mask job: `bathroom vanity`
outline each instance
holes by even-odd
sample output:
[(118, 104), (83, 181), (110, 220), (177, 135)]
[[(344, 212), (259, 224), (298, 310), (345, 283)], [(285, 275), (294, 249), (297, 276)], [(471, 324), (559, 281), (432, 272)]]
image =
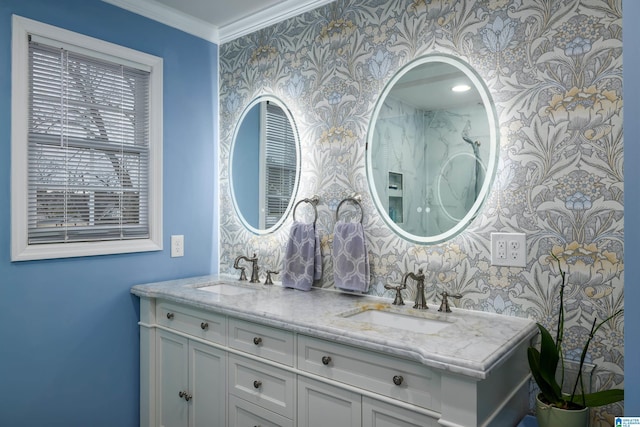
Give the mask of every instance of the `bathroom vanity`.
[(453, 308), (453, 313), (439, 313), (434, 305), (425, 311), (391, 305), (388, 300), (324, 290), (304, 292), (210, 276), (133, 286), (132, 293), (140, 297), (141, 426), (262, 426), (339, 427), (362, 426), (390, 427), (463, 426), (514, 426), (528, 412), (529, 374), (525, 349), (536, 332), (535, 323), (529, 320)]

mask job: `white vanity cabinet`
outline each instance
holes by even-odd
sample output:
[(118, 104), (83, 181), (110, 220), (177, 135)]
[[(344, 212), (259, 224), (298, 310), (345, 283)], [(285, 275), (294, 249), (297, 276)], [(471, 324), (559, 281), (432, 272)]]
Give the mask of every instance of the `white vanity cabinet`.
[(292, 420), (269, 411), (259, 406), (250, 403), (233, 395), (229, 395), (229, 427), (293, 427), (294, 425)]
[(362, 427), (362, 414), (361, 395), (356, 392), (301, 376), (298, 380), (298, 399), (299, 403), (298, 414), (298, 427), (326, 427), (330, 426), (339, 427)]
[(168, 427), (177, 426), (192, 427), (216, 425), (224, 426), (226, 417), (226, 390), (225, 386), (226, 358), (225, 352), (205, 344), (160, 329), (157, 338), (157, 348), (156, 353), (158, 360), (157, 382), (158, 400), (158, 425)]
[[(526, 349), (530, 335), (528, 324), (519, 328), (524, 330), (507, 353), (484, 374), (479, 370), (465, 372), (463, 363), (445, 364), (424, 363), (404, 350), (356, 339), (358, 333), (339, 329), (340, 325), (327, 329), (316, 323), (296, 324), (296, 319), (268, 320), (220, 304), (208, 306), (195, 301), (192, 306), (180, 292), (181, 303), (173, 302), (156, 295), (140, 294), (141, 390), (141, 426), (278, 427), (477, 427), (514, 427), (528, 409), (528, 373)], [(276, 294), (273, 299), (285, 305), (286, 298)], [(392, 336), (394, 344), (402, 346), (403, 342)], [(298, 298), (306, 298), (306, 294), (290, 293)], [(295, 310), (306, 310), (305, 306), (296, 306)], [(345, 338), (341, 331), (352, 335)]]
[[(440, 407), (439, 395), (440, 389), (440, 374), (423, 365), (403, 359), (303, 335), (298, 335), (298, 368), (326, 379), (343, 383), (355, 392), (340, 391), (337, 387), (330, 387), (317, 381), (306, 383), (300, 390), (303, 413), (310, 415), (328, 413), (337, 418), (335, 423), (326, 425), (367, 426), (417, 426), (426, 427), (437, 424)], [(422, 413), (406, 409), (397, 405), (410, 406), (423, 409)], [(382, 402), (383, 397), (389, 397), (396, 405)], [(315, 426), (312, 422), (307, 424), (305, 419), (301, 426)], [(378, 396), (377, 400), (369, 396)]]
[[(155, 425), (167, 427), (179, 426), (194, 427), (215, 425), (224, 426), (226, 422), (226, 352), (209, 344), (212, 343), (224, 344), (226, 336), (226, 317), (218, 314), (193, 309), (182, 305), (165, 302), (157, 302), (155, 309), (155, 314), (147, 312), (146, 316), (157, 319), (158, 329), (155, 339), (154, 357), (149, 360), (155, 360), (155, 372), (150, 373), (156, 378), (155, 403)], [(153, 304), (142, 305), (153, 311)], [(145, 412), (142, 407), (141, 413)]]

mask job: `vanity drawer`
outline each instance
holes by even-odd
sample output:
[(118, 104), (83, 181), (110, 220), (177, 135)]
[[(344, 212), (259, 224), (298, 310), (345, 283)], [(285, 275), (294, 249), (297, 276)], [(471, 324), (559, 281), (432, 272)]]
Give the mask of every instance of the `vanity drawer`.
[(282, 330), (237, 319), (229, 318), (229, 330), (228, 343), (229, 347), (257, 356), (261, 357), (290, 366), (293, 366), (294, 341), (293, 332)]
[(165, 302), (159, 302), (156, 307), (157, 322), (161, 325), (187, 334), (213, 342), (221, 344), (225, 344), (226, 332), (226, 320), (225, 316), (215, 313), (199, 310), (173, 303)]
[(426, 415), (414, 412), (407, 409), (367, 397), (362, 397), (363, 426), (388, 427), (439, 427), (438, 419), (429, 417)]
[(229, 393), (288, 418), (293, 418), (294, 406), (295, 374), (287, 371), (233, 354), (229, 354), (228, 363), (228, 387)]
[(396, 357), (311, 337), (298, 335), (298, 369), (305, 371), (405, 402), (439, 412), (441, 407), (440, 395), (441, 383), (441, 378), (439, 373), (423, 365)]
[(253, 426), (268, 427), (293, 427), (293, 421), (251, 403), (230, 394), (229, 399), (229, 427), (249, 427)]

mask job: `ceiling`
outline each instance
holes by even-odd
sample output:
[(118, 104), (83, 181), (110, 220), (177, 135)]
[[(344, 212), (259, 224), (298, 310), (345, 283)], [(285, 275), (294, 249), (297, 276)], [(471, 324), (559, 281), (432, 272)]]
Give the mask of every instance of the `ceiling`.
[(218, 44), (224, 43), (257, 30), (324, 5), (335, 0), (103, 0), (103, 1), (149, 18)]

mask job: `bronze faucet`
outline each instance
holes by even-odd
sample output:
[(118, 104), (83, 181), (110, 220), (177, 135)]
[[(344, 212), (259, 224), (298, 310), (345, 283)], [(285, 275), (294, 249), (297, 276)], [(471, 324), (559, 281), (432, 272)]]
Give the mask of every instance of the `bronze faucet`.
[(406, 273), (403, 277), (402, 282), (402, 286), (406, 288), (406, 282), (408, 278), (411, 278), (417, 282), (416, 295), (415, 302), (413, 308), (416, 309), (428, 309), (428, 307), (425, 295), (425, 276), (421, 267), (418, 271), (418, 275), (412, 272)]
[(240, 255), (235, 259), (233, 267), (237, 269), (241, 270), (241, 272), (239, 280), (244, 281), (242, 280), (247, 280), (245, 272), (245, 268), (239, 265), (240, 260), (244, 260), (252, 263), (252, 271), (251, 276), (250, 283), (260, 283), (259, 276), (258, 258), (254, 252), (252, 259), (247, 257), (248, 256)]
[(395, 305), (404, 305), (404, 303), (403, 298), (401, 294), (401, 290), (406, 289), (406, 283), (397, 286), (393, 285), (385, 284), (384, 287), (386, 289), (392, 289), (396, 291), (395, 298), (392, 304)]
[(272, 285), (274, 284), (271, 276), (273, 274), (279, 274), (279, 271), (277, 271), (267, 270), (266, 273), (265, 285)]
[(441, 293), (442, 299), (441, 304), (438, 310), (439, 312), (443, 312), (450, 313), (451, 311), (450, 306), (448, 301), (448, 297), (459, 299), (463, 296), (459, 293), (453, 294), (449, 294), (449, 293), (445, 291)]

